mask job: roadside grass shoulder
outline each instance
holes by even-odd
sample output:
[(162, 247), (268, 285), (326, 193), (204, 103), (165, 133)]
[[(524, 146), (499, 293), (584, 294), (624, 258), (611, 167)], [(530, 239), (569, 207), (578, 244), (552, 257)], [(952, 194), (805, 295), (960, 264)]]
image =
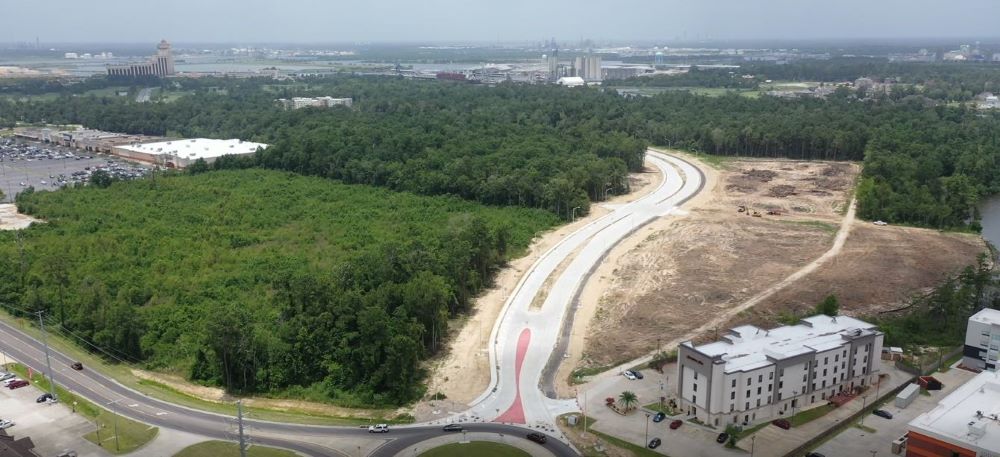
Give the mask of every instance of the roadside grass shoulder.
[(835, 409), (836, 409), (836, 406), (829, 404), (820, 406), (803, 411), (789, 418), (788, 419), (792, 426), (795, 427), (803, 425), (824, 416)]
[[(122, 363), (110, 363), (92, 353), (86, 351), (69, 341), (67, 336), (54, 332), (48, 332), (47, 339), (50, 347), (74, 360), (82, 362), (87, 369), (94, 369), (128, 387), (139, 392), (160, 400), (200, 410), (227, 415), (235, 415), (235, 407), (232, 403), (215, 402), (192, 396), (162, 383), (137, 378), (132, 372), (130, 367)], [(245, 411), (261, 420), (290, 422), (314, 425), (360, 425), (378, 422), (395, 424), (412, 422), (412, 418), (367, 418), (334, 416), (292, 407), (277, 409), (245, 407)], [(6, 310), (1, 310), (0, 320), (12, 325), (33, 338), (41, 339), (41, 332), (28, 320), (9, 314)], [(387, 410), (383, 413), (387, 415), (392, 412)]]
[[(240, 455), (238, 444), (229, 442), (217, 441), (207, 441), (187, 447), (172, 456), (175, 457), (239, 457)], [(286, 450), (269, 447), (253, 445), (247, 451), (247, 457), (297, 457), (298, 454)]]
[(486, 457), (528, 457), (531, 455), (523, 450), (512, 446), (500, 443), (479, 441), (479, 442), (474, 441), (469, 443), (455, 443), (433, 448), (423, 453), (419, 454), (422, 457), (463, 457), (467, 456)]
[[(117, 415), (57, 385), (56, 394), (60, 402), (69, 407), (76, 413), (95, 423), (97, 430), (83, 436), (83, 438), (106, 449), (109, 453), (117, 455), (131, 453), (153, 440), (158, 435), (158, 428)], [(8, 364), (9, 369), (24, 379), (30, 380), (37, 388), (46, 392), (50, 390), (50, 382), (36, 371), (29, 377), (28, 370), (23, 364)]]

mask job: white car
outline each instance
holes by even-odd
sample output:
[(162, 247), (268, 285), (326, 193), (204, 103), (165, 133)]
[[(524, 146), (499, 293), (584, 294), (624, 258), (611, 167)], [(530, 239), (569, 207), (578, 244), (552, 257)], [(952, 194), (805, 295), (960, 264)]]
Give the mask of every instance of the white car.
[(6, 429), (15, 425), (14, 421), (0, 419), (0, 430), (5, 429)]
[(873, 224), (877, 226), (884, 226), (889, 225), (885, 222), (880, 220), (878, 220), (873, 222)]
[(623, 376), (630, 380), (637, 380), (637, 378), (634, 373), (630, 370), (626, 370), (623, 372)]
[(386, 424), (376, 424), (378, 425), (373, 425), (368, 427), (368, 432), (371, 433), (385, 433), (389, 432), (389, 426)]
[(2, 385), (5, 387), (6, 387), (10, 384), (17, 381), (20, 381), (20, 379), (16, 377), (12, 377), (14, 378), (11, 378), (4, 380)]
[(17, 376), (13, 373), (6, 372), (0, 373), (0, 381), (5, 381), (9, 379), (16, 377)]

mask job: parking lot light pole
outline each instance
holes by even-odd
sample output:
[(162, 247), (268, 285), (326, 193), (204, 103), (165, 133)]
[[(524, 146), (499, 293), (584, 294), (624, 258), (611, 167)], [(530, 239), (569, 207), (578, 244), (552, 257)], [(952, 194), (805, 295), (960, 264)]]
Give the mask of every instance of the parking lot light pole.
[(756, 436), (752, 434), (751, 439), (751, 446), (750, 457), (753, 457), (754, 453), (755, 445), (755, 440)]
[(648, 437), (648, 427), (650, 415), (649, 413), (645, 413), (646, 418), (645, 433), (645, 438), (644, 442), (648, 447), (649, 442)]

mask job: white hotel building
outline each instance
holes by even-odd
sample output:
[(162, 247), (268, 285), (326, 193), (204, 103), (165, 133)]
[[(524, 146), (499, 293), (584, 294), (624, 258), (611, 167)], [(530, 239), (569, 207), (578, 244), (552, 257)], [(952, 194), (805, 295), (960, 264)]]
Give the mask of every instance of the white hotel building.
[(707, 424), (723, 427), (727, 424), (749, 424), (787, 416), (818, 403), (824, 403), (836, 394), (871, 385), (880, 371), (880, 357), (884, 336), (874, 325), (846, 316), (833, 317), (819, 315), (803, 319), (799, 324), (767, 330), (749, 325), (732, 329), (719, 341), (699, 346), (686, 342), (680, 345), (678, 353), (678, 388), (679, 406), (683, 411)]

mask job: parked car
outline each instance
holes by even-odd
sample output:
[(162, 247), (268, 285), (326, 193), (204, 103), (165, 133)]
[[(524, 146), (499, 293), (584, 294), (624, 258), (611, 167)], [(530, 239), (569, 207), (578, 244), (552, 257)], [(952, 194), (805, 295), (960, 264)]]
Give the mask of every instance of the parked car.
[(659, 438), (653, 438), (648, 444), (648, 448), (653, 449), (658, 448), (661, 444), (661, 439)]
[(547, 441), (547, 436), (541, 433), (534, 432), (527, 435), (527, 439), (540, 444), (545, 444)]
[(727, 433), (723, 432), (718, 435), (716, 439), (717, 443), (724, 443), (729, 440), (729, 436)]
[(875, 221), (872, 223), (877, 226), (886, 226), (887, 224), (886, 222), (879, 220)]
[(673, 430), (677, 429), (681, 427), (683, 423), (683, 421), (679, 420), (675, 420), (670, 423), (669, 428)]
[(892, 419), (893, 415), (889, 412), (881, 409), (877, 409), (873, 411), (873, 414), (886, 419)]
[(17, 376), (13, 373), (5, 372), (7, 373), (4, 373), (0, 374), (0, 381), (5, 381), (13, 378)]
[(15, 425), (14, 421), (0, 419), (0, 430), (6, 429), (11, 427)]
[(630, 380), (634, 380), (638, 379), (634, 373), (630, 370), (626, 370), (623, 372), (623, 376)]
[(2, 384), (4, 387), (8, 387), (11, 384), (17, 381), (20, 381), (20, 379), (15, 377), (11, 378), (9, 378), (3, 381)]
[(71, 366), (72, 369), (79, 371), (83, 369), (83, 366), (81, 362), (74, 362)]
[(29, 382), (25, 380), (21, 380), (19, 379), (7, 385), (8, 389), (12, 390), (20, 388), (29, 385)]
[(51, 393), (44, 393), (36, 399), (36, 403), (42, 403), (48, 401), (55, 399), (54, 398)]
[(778, 427), (783, 429), (788, 430), (791, 428), (791, 424), (788, 420), (784, 419), (777, 419), (771, 422)]
[(806, 453), (806, 457), (824, 457), (826, 456), (822, 454), (817, 452), (811, 452), (807, 454)]
[(368, 427), (368, 432), (371, 433), (385, 433), (389, 432), (389, 426), (386, 424), (375, 424), (377, 425), (372, 425)]
[(664, 420), (666, 416), (663, 412), (658, 412), (652, 417), (653, 422), (658, 423)]
[(644, 376), (640, 371), (636, 370), (631, 370), (633, 375), (638, 379), (644, 379)]
[(460, 432), (464, 430), (462, 426), (458, 424), (449, 424), (444, 426), (442, 430), (446, 432)]
[(63, 452), (57, 455), (57, 457), (77, 457), (78, 455), (76, 451), (72, 450), (64, 450)]

